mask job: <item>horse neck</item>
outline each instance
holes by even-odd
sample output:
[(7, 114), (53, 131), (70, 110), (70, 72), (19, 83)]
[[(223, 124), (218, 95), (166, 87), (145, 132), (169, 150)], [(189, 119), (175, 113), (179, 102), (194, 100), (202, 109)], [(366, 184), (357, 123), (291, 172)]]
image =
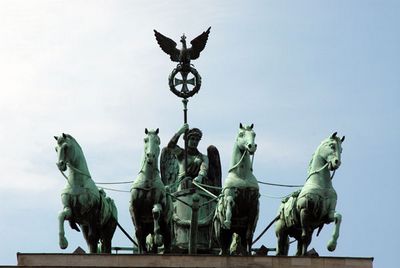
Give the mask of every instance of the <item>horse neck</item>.
[(251, 164), (249, 153), (246, 151), (242, 151), (236, 143), (235, 144), (233, 151), (231, 165), (231, 170), (228, 172), (235, 173), (236, 173), (238, 177), (245, 178), (247, 177), (247, 175), (252, 173), (252, 169)]
[[(310, 183), (320, 185), (321, 187), (328, 188), (332, 187), (332, 184), (330, 178), (330, 172), (327, 165), (326, 166), (327, 161), (322, 157), (319, 155), (318, 150), (313, 156), (312, 160), (311, 161), (308, 173), (310, 177), (308, 178), (306, 183)], [(313, 173), (317, 171), (320, 171), (316, 173)]]
[(155, 158), (155, 161), (151, 165), (147, 162), (145, 157), (143, 157), (142, 164), (142, 168), (140, 172), (141, 173), (147, 178), (151, 178), (152, 179), (156, 177), (159, 173), (158, 162), (158, 157)]
[(68, 181), (70, 185), (74, 185), (83, 187), (87, 185), (87, 181), (90, 181), (90, 185), (91, 184), (95, 185), (91, 178), (90, 172), (89, 172), (86, 160), (83, 153), (80, 148), (76, 147), (74, 149), (74, 153), (70, 160), (69, 161), (70, 166), (69, 171)]

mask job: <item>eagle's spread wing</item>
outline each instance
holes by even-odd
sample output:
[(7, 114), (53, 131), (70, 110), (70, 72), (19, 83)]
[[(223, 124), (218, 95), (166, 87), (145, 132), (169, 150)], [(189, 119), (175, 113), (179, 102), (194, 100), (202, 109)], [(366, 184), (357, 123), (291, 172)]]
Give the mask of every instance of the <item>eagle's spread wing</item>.
[(181, 50), (177, 49), (177, 44), (171, 39), (154, 30), (154, 33), (157, 41), (162, 50), (166, 53), (170, 55), (171, 60), (174, 61), (179, 62), (180, 51)]
[(211, 27), (208, 28), (208, 29), (197, 37), (192, 40), (191, 43), (192, 47), (189, 50), (190, 56), (193, 60), (198, 58), (200, 54), (200, 52), (204, 49), (207, 42)]

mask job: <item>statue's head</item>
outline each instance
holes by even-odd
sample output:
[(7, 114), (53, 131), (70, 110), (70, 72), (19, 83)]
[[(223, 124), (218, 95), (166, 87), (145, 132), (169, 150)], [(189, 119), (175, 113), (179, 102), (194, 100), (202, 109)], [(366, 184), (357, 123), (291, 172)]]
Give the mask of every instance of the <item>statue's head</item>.
[(184, 33), (181, 37), (180, 42), (184, 45), (186, 45), (186, 37)]
[(193, 128), (188, 131), (186, 136), (185, 139), (187, 139), (188, 143), (188, 147), (191, 148), (197, 148), (198, 144), (202, 137), (202, 133), (200, 129), (196, 128)]

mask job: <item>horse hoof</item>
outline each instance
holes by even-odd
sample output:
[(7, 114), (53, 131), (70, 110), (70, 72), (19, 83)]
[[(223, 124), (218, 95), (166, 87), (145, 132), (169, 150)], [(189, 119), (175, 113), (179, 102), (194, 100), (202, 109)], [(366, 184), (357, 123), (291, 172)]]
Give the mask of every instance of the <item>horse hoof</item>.
[(163, 239), (162, 235), (158, 234), (157, 235), (156, 234), (154, 238), (154, 242), (157, 246), (161, 246), (163, 243)]
[(333, 251), (337, 248), (336, 247), (337, 243), (334, 241), (332, 240), (328, 242), (327, 249), (332, 252)]
[(61, 249), (66, 249), (68, 246), (68, 240), (64, 237), (60, 237), (59, 245)]
[(224, 221), (224, 225), (226, 229), (230, 229), (231, 227), (231, 221)]

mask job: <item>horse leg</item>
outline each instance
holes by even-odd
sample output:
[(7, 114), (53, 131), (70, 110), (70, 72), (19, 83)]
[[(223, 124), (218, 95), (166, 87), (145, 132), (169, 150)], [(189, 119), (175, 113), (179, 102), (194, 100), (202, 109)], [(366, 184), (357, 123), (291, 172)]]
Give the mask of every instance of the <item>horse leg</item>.
[(65, 236), (64, 223), (64, 221), (70, 219), (72, 215), (72, 211), (71, 208), (67, 207), (63, 207), (65, 208), (60, 212), (58, 217), (59, 225), (59, 245), (61, 249), (66, 249), (68, 246), (68, 241)]
[(255, 208), (251, 208), (249, 209), (248, 220), (247, 231), (246, 229), (245, 239), (244, 239), (246, 244), (245, 251), (246, 249), (246, 254), (251, 255), (251, 250), (253, 237), (255, 229), (257, 224), (259, 211), (259, 205), (258, 198), (259, 194), (258, 191), (254, 197), (253, 195), (253, 198), (257, 198), (256, 202), (256, 206)]
[(216, 210), (216, 215), (214, 216), (213, 223), (213, 228), (214, 236), (221, 250), (220, 251), (219, 255), (223, 255), (222, 244), (222, 237), (221, 239), (222, 233), (222, 227), (220, 221), (220, 220), (217, 215), (217, 211)]
[(286, 230), (284, 221), (281, 219), (280, 219), (276, 222), (275, 227), (275, 232), (277, 239), (277, 251), (276, 255), (281, 256), (286, 256), (288, 255), (289, 245), (289, 237)]
[(297, 247), (296, 256), (300, 256), (302, 255), (303, 245), (302, 239), (298, 239), (300, 240), (297, 240)]
[(234, 197), (235, 199), (235, 190), (233, 189), (227, 188), (224, 193), (225, 195), (224, 199), (226, 210), (225, 215), (225, 219), (223, 224), (226, 230), (231, 228), (231, 223), (233, 211), (235, 204)]
[(102, 238), (101, 240), (102, 244), (101, 249), (101, 253), (106, 253), (111, 254), (112, 243), (112, 239), (117, 226), (117, 222), (111, 215), (111, 217), (106, 225), (102, 227)]
[(301, 253), (302, 256), (305, 256), (307, 252), (307, 248), (311, 242), (313, 229), (310, 227), (309, 219), (310, 221), (310, 216), (307, 210), (308, 209), (301, 209), (300, 214), (300, 219), (302, 232), (301, 235), (301, 242), (302, 246)]
[(336, 248), (337, 242), (339, 235), (342, 218), (341, 214), (338, 213), (334, 211), (333, 211), (329, 213), (329, 220), (334, 222), (334, 229), (331, 240), (328, 242), (327, 249), (330, 251), (334, 251)]
[(138, 250), (140, 254), (147, 252), (145, 235), (143, 231), (142, 225), (140, 222), (140, 208), (144, 206), (142, 201), (144, 197), (143, 191), (139, 189), (132, 189), (131, 195), (131, 199), (129, 209), (131, 216), (131, 218), (135, 228), (135, 235), (137, 239), (138, 245)]
[(101, 245), (101, 253), (104, 253), (111, 254), (111, 240), (107, 239), (103, 239), (105, 240), (102, 240)]
[(143, 254), (148, 252), (146, 244), (146, 238), (145, 233), (142, 227), (143, 226), (136, 226), (136, 229), (135, 234), (137, 239), (138, 245), (139, 246), (138, 249), (139, 254)]
[(155, 204), (152, 210), (153, 218), (153, 227), (154, 225), (153, 234), (153, 252), (156, 253), (157, 253), (158, 247), (162, 245), (162, 236), (160, 233), (160, 227), (159, 223), (161, 212), (162, 209), (160, 204)]
[(170, 253), (171, 249), (172, 237), (172, 201), (171, 197), (167, 194), (166, 193), (169, 193), (169, 189), (166, 189), (166, 191), (161, 198), (161, 203), (163, 208), (163, 212), (161, 218), (160, 226), (162, 235), (163, 235), (164, 249), (164, 254), (166, 253)]
[(66, 249), (68, 246), (68, 241), (65, 236), (64, 223), (65, 220), (71, 220), (72, 214), (73, 216), (72, 211), (69, 205), (71, 203), (71, 199), (70, 195), (66, 194), (62, 194), (61, 199), (63, 205), (63, 209), (59, 214), (58, 218), (59, 224), (59, 245), (61, 249)]
[(233, 233), (229, 230), (228, 230), (221, 228), (220, 231), (220, 238), (219, 240), (221, 249), (220, 254), (221, 255), (229, 255), (230, 251), (230, 246), (232, 241)]
[[(239, 232), (240, 242), (240, 255), (244, 256), (249, 255), (251, 255), (251, 251), (252, 241), (250, 243), (249, 243), (247, 235), (247, 229), (242, 229), (244, 230)], [(252, 238), (250, 239), (252, 240)], [(250, 247), (250, 251), (249, 249)]]
[(159, 223), (160, 225), (160, 233), (161, 233), (164, 246), (164, 254), (167, 253), (169, 253), (171, 250), (171, 244), (172, 236), (171, 231), (172, 233), (171, 225), (168, 217), (168, 209), (165, 205), (165, 209), (163, 209), (162, 214), (161, 214)]
[(98, 245), (99, 239), (98, 232), (92, 228), (95, 228), (92, 226), (89, 226), (93, 223), (91, 222), (87, 225), (81, 225), (82, 232), (87, 244), (90, 253), (98, 253)]
[(160, 228), (163, 238), (164, 250), (164, 254), (166, 253), (170, 253), (171, 249), (171, 239), (172, 241), (171, 234), (171, 227), (169, 223), (165, 220), (161, 220), (160, 224)]

